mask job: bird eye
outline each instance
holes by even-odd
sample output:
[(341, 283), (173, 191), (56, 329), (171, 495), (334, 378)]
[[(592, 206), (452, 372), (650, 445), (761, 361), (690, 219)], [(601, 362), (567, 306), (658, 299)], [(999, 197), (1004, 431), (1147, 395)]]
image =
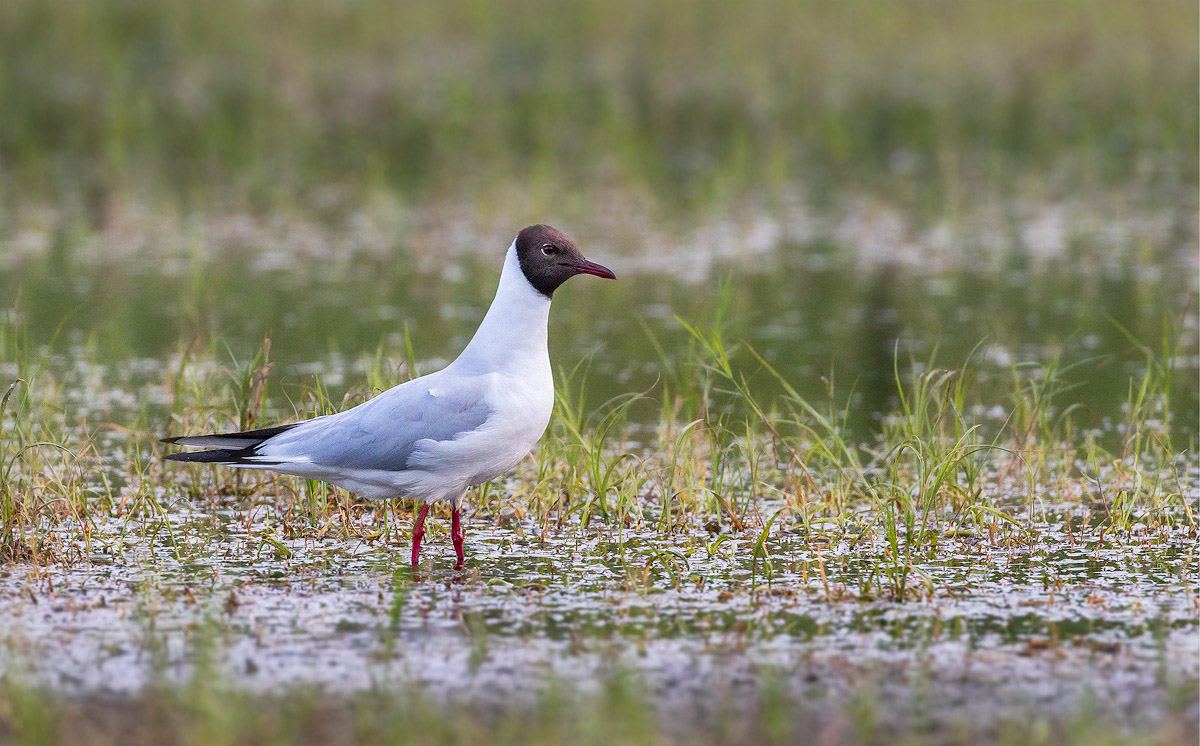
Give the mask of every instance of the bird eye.
[(546, 256), (550, 256), (554, 255), (558, 253), (558, 248), (552, 244), (544, 244), (542, 247), (542, 253)]

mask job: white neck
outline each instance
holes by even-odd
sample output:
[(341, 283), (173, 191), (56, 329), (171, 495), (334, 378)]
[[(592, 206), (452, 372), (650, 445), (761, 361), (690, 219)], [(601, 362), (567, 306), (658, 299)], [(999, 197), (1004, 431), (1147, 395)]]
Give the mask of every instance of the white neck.
[(513, 372), (528, 370), (530, 366), (544, 367), (549, 372), (549, 358), (547, 342), (548, 318), (551, 300), (533, 288), (521, 270), (514, 242), (508, 249), (495, 297), (473, 338), (452, 365), (485, 371), (507, 370)]

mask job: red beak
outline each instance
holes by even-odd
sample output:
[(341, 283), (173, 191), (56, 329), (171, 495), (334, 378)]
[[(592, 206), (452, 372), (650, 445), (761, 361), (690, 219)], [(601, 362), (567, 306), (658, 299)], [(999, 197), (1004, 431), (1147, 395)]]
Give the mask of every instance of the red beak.
[(615, 274), (609, 269), (600, 264), (585, 260), (582, 263), (566, 265), (580, 273), (592, 275), (602, 278), (616, 280)]

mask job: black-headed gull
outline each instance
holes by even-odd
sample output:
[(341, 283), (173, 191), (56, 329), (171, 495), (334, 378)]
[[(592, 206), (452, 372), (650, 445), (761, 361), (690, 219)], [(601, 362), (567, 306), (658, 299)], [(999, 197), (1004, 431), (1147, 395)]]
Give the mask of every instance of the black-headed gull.
[(459, 566), (465, 559), (459, 509), (466, 490), (508, 472), (534, 447), (549, 423), (554, 403), (553, 377), (547, 347), (548, 317), (553, 291), (578, 273), (616, 279), (611, 270), (585, 259), (570, 238), (550, 226), (536, 225), (522, 229), (507, 251), (497, 292), (477, 331), (460, 356), (442, 370), (405, 382), (347, 411), (286, 425), (245, 432), (167, 438), (163, 442), (210, 449), (166, 455), (166, 459), (267, 470), (328, 482), (371, 500), (410, 496), (424, 501), (413, 530), (412, 563), (418, 562), (425, 518), (432, 503), (443, 499), (452, 502), (452, 535)]

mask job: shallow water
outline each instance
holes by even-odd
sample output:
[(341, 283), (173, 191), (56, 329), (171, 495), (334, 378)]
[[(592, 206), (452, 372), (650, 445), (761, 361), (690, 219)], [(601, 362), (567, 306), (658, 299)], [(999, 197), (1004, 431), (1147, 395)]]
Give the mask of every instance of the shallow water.
[(271, 510), (180, 509), (152, 522), (144, 533), (156, 541), (132, 541), (123, 523), (104, 524), (92, 536), (90, 561), (70, 567), (9, 568), (0, 579), (0, 638), (8, 670), (70, 692), (131, 691), (159, 681), (186, 681), (200, 660), (211, 660), (232, 684), (258, 691), (312, 682), (345, 691), (419, 683), (439, 699), (534, 703), (552, 681), (588, 688), (612, 670), (634, 671), (671, 705), (686, 706), (727, 687), (759, 690), (767, 679), (816, 701), (871, 688), (881, 715), (905, 718), (915, 703), (949, 720), (999, 718), (1032, 711), (1050, 716), (1073, 712), (1092, 697), (1105, 702), (1106, 714), (1132, 724), (1154, 723), (1178, 689), (1197, 679), (1196, 536), (1192, 529), (1134, 529), (1126, 536), (1102, 535), (1081, 514), (1049, 513), (1046, 523), (1031, 523), (1037, 540), (959, 532), (915, 564), (927, 589), (901, 602), (863, 591), (863, 575), (887, 563), (884, 541), (834, 531), (807, 535), (786, 527), (768, 542), (771, 573), (752, 557), (755, 530), (713, 547), (712, 535), (700, 525), (669, 537), (648, 529), (545, 528), (525, 521), (490, 526), (483, 516), (468, 522), (469, 567), (456, 572), (442, 523), (432, 526), (428, 554), (416, 573), (407, 564), (407, 541), (263, 540)]
[[(51, 567), (12, 565), (0, 575), (0, 653), (10, 673), (69, 692), (134, 691), (161, 681), (185, 681), (209, 661), (236, 686), (262, 691), (313, 682), (349, 692), (418, 683), (440, 698), (493, 702), (534, 701), (555, 681), (590, 688), (614, 671), (635, 671), (671, 705), (714, 701), (725, 690), (748, 696), (774, 685), (814, 702), (867, 695), (890, 721), (927, 714), (944, 721), (1069, 714), (1092, 701), (1125, 725), (1153, 725), (1200, 677), (1195, 529), (1163, 527), (1142, 515), (1128, 534), (1111, 534), (1077, 500), (993, 494), (987, 502), (1019, 519), (1025, 530), (1000, 535), (956, 530), (915, 560), (905, 593), (880, 594), (880, 573), (895, 564), (880, 536), (823, 524), (774, 526), (766, 547), (771, 567), (754, 557), (759, 527), (740, 535), (688, 524), (668, 535), (650, 523), (545, 526), (480, 510), (468, 523), (469, 567), (456, 573), (442, 524), (432, 529), (425, 562), (416, 574), (407, 566), (408, 515), (357, 514), (379, 538), (287, 538), (286, 517), (269, 503), (231, 503), (208, 494), (172, 501), (164, 514), (49, 525), (83, 561)], [(1074, 416), (1097, 437), (1117, 437), (1129, 381), (1145, 363), (1133, 341), (1155, 348), (1169, 317), (1181, 339), (1171, 403), (1180, 450), (1197, 435), (1196, 260), (1187, 235), (1159, 227), (1103, 244), (1060, 239), (1053, 252), (1037, 246), (929, 252), (883, 260), (886, 239), (858, 242), (836, 230), (745, 252), (706, 251), (700, 271), (669, 272), (672, 261), (691, 267), (685, 250), (648, 258), (629, 252), (588, 251), (622, 276), (615, 285), (576, 279), (556, 300), (551, 333), (554, 360), (565, 369), (586, 357), (588, 406), (629, 391), (653, 391), (634, 419), (655, 422), (655, 383), (697, 355), (676, 317), (711, 326), (723, 292), (725, 337), (749, 342), (807, 397), (852, 396), (850, 427), (866, 441), (894, 404), (895, 360), (979, 365), (979, 421), (1004, 420), (1016, 365), (1059, 363), (1066, 392), (1053, 406), (1081, 405)], [(444, 261), (392, 247), (298, 255), (269, 248), (106, 258), (88, 247), (36, 252), (0, 263), (0, 295), (55, 381), (62, 420), (95, 433), (97, 492), (132, 489), (130, 428), (161, 434), (171, 430), (169, 380), (194, 339), (198, 366), (249, 358), (265, 335), (272, 339), (268, 413), (283, 418), (317, 377), (333, 395), (363, 387), (369, 359), (382, 343), (392, 365), (401, 357), (407, 327), (423, 371), (444, 363), (462, 347), (490, 301), (499, 253), (455, 248)], [(1185, 467), (1183, 503), (1196, 508), (1195, 465)], [(770, 395), (773, 384), (741, 355), (756, 390)], [(759, 499), (750, 512), (769, 516), (777, 506)]]

